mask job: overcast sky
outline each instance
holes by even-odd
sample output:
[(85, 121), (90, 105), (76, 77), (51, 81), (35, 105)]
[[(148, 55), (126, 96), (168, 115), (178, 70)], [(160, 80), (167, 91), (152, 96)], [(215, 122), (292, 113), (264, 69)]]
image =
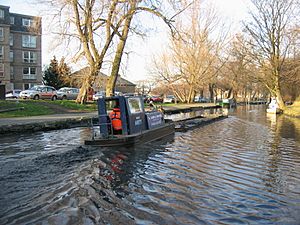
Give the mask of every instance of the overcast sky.
[[(119, 71), (124, 77), (133, 82), (147, 78), (147, 69), (151, 64), (152, 57), (155, 52), (160, 51), (166, 44), (167, 37), (164, 31), (149, 36), (145, 39), (134, 39), (134, 45), (133, 40), (129, 41), (130, 53), (123, 56), (123, 64), (127, 65), (126, 70)], [(244, 18), (247, 11), (247, 5), (250, 0), (206, 0), (215, 4), (216, 8), (224, 18), (232, 25), (233, 29), (238, 29), (239, 21)], [(10, 6), (10, 12), (30, 15), (41, 16), (40, 6), (36, 6), (35, 4), (30, 4), (34, 1), (26, 0), (1, 0), (1, 5)], [(43, 53), (42, 60), (43, 65), (45, 64), (49, 64), (51, 58), (55, 55), (60, 59), (63, 55), (63, 53), (54, 52), (49, 43), (53, 41), (49, 36), (48, 30), (43, 27), (42, 52)], [(43, 25), (48, 24), (43, 19)], [(157, 31), (162, 31), (165, 29), (162, 28)], [(73, 67), (73, 70), (79, 69)], [(82, 64), (77, 67), (83, 66)]]

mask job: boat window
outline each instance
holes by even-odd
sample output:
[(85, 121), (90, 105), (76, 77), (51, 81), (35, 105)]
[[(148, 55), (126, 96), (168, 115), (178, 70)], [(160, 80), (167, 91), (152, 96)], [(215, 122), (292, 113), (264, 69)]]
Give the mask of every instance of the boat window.
[(131, 114), (132, 113), (137, 113), (142, 112), (142, 107), (141, 103), (140, 98), (128, 98), (128, 101)]
[(106, 108), (109, 110), (113, 110), (113, 108), (119, 108), (119, 102), (116, 100), (109, 100), (111, 101), (106, 101), (105, 105), (106, 103)]

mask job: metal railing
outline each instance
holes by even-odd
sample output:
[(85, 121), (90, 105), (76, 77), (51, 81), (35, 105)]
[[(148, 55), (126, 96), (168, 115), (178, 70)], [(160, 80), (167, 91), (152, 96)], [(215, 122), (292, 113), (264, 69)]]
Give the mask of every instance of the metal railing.
[[(107, 118), (106, 122), (107, 121), (106, 123), (101, 123), (99, 122), (99, 127), (104, 126), (108, 126), (110, 127), (110, 131), (112, 131), (113, 130), (112, 123), (108, 115), (106, 114), (101, 114), (103, 115), (98, 115), (98, 118), (102, 117), (106, 117)], [(92, 140), (95, 140), (96, 135), (97, 136), (95, 131), (94, 128), (93, 119), (91, 119), (91, 123), (92, 135)], [(99, 128), (100, 132), (100, 136), (101, 135), (101, 131)], [(100, 121), (102, 120), (98, 120)]]

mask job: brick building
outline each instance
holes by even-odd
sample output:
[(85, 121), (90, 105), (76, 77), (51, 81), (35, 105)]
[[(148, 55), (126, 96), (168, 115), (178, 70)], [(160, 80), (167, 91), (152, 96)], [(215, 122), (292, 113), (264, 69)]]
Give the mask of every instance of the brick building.
[(41, 36), (42, 32), (41, 23), (41, 18), (32, 16), (13, 13), (9, 12), (9, 7), (0, 5), (0, 85), (5, 87), (6, 91), (14, 89), (27, 89), (37, 84), (42, 84), (42, 73)]
[[(116, 84), (115, 89), (116, 92), (129, 93), (134, 93), (135, 91), (136, 85), (133, 83), (125, 79), (118, 76)], [(97, 77), (94, 84), (94, 90), (98, 92), (99, 91), (105, 91), (106, 85), (106, 83), (109, 77), (101, 72), (99, 72), (99, 76), (97, 76)], [(89, 67), (86, 67), (73, 73), (71, 76), (73, 80), (73, 86), (81, 87), (81, 83), (83, 75), (87, 73), (89, 73)]]

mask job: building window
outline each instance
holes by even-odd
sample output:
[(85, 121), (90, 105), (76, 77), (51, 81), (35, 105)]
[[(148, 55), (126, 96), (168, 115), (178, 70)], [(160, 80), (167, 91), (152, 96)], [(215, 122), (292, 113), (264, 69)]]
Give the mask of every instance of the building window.
[(36, 38), (37, 38), (36, 36), (26, 35), (22, 35), (22, 47), (32, 48), (36, 48)]
[(4, 64), (0, 64), (0, 77), (4, 77)]
[(4, 57), (4, 47), (2, 46), (0, 46), (0, 59), (1, 61)]
[(28, 27), (32, 27), (33, 25), (33, 20), (32, 19), (22, 18), (22, 25)]
[(24, 90), (26, 90), (36, 85), (33, 83), (26, 83), (22, 86), (24, 86)]
[(4, 19), (4, 10), (2, 9), (0, 9), (0, 19)]
[(26, 63), (36, 63), (37, 61), (37, 53), (35, 52), (27, 51), (23, 51), (23, 62)]
[(10, 75), (11, 79), (14, 79), (14, 67), (12, 66), (10, 66)]
[(12, 15), (10, 18), (10, 24), (13, 25), (14, 23), (14, 17)]
[(10, 46), (13, 46), (14, 40), (14, 35), (11, 33), (10, 32), (9, 38)]
[(10, 51), (10, 62), (13, 62), (14, 60), (14, 52), (12, 51)]
[(0, 41), (3, 41), (4, 39), (4, 31), (3, 27), (0, 27)]
[(23, 79), (36, 79), (36, 68), (30, 67), (24, 67), (23, 70)]

